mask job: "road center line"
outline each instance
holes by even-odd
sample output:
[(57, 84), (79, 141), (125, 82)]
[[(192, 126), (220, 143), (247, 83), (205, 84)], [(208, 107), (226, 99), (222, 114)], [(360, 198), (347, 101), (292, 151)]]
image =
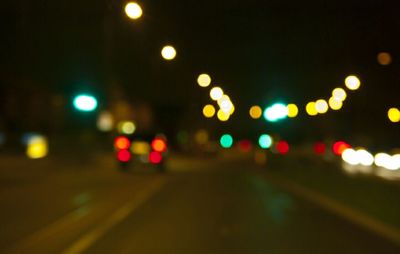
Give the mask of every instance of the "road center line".
[(107, 219), (101, 224), (90, 231), (84, 235), (63, 252), (61, 254), (78, 254), (82, 253), (88, 249), (98, 240), (104, 235), (113, 227), (128, 217), (128, 216), (142, 205), (152, 196), (164, 185), (165, 181), (164, 179), (157, 179), (148, 187), (138, 192), (134, 198), (121, 207), (116, 211)]
[(289, 180), (282, 179), (278, 177), (274, 177), (268, 176), (266, 179), (275, 185), (292, 193), (312, 203), (317, 205), (322, 208), (366, 229), (400, 246), (400, 230), (390, 225), (384, 223), (359, 211), (355, 210), (340, 203), (326, 196), (313, 191), (313, 190), (297, 184)]

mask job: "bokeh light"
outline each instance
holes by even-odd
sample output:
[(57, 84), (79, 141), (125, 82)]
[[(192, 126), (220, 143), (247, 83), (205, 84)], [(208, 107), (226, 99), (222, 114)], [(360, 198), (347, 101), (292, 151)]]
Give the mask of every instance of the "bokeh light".
[(161, 52), (162, 57), (166, 60), (173, 60), (176, 56), (176, 51), (174, 47), (170, 45), (166, 45), (168, 46), (164, 46)]
[(210, 104), (203, 106), (203, 111), (202, 111), (204, 116), (207, 118), (211, 118), (215, 115), (215, 111), (216, 111), (214, 106)]
[(260, 106), (256, 105), (255, 105), (251, 107), (249, 111), (250, 117), (253, 119), (259, 119), (262, 115), (262, 110)]
[(299, 111), (298, 112), (298, 108), (296, 104), (288, 104), (287, 107), (287, 113), (288, 111), (287, 115), (289, 118), (293, 118), (297, 116)]
[(126, 137), (122, 136), (118, 136), (120, 137), (115, 138), (114, 143), (114, 147), (119, 150), (128, 149), (130, 148), (131, 144), (130, 140)]
[(119, 133), (130, 135), (134, 133), (136, 129), (136, 128), (135, 124), (131, 121), (121, 121), (120, 123), (119, 121), (117, 128)]
[(106, 111), (102, 111), (99, 115), (97, 121), (97, 127), (100, 131), (105, 132), (111, 131), (113, 128), (114, 124), (114, 120), (113, 116), (110, 112)]
[(152, 141), (151, 146), (154, 151), (162, 153), (166, 151), (167, 147), (165, 140), (164, 140), (161, 138), (156, 138)]
[(143, 12), (141, 7), (138, 3), (134, 2), (130, 2), (126, 4), (125, 8), (125, 12), (128, 17), (132, 19), (138, 19), (142, 16)]
[(82, 111), (89, 112), (95, 110), (97, 107), (98, 103), (95, 97), (88, 95), (83, 94), (75, 97), (73, 101), (74, 106), (77, 110)]
[(283, 119), (287, 117), (288, 113), (288, 109), (287, 109), (286, 105), (285, 105), (281, 103), (276, 103), (271, 106), (266, 108), (264, 111), (264, 117), (267, 121), (271, 122), (275, 122)]
[(162, 155), (161, 153), (156, 151), (151, 151), (153, 152), (150, 152), (148, 160), (153, 164), (160, 164), (162, 161)]
[(342, 88), (335, 88), (332, 92), (332, 97), (336, 99), (336, 100), (343, 101), (346, 99), (347, 95), (346, 91)]
[(379, 52), (377, 56), (377, 60), (379, 64), (384, 66), (389, 65), (391, 64), (392, 60), (392, 59), (391, 55), (387, 52)]
[(347, 163), (353, 165), (357, 165), (359, 162), (357, 156), (357, 154), (355, 150), (351, 148), (348, 148), (344, 150), (341, 156), (342, 156), (342, 159)]
[(363, 149), (360, 149), (356, 151), (356, 155), (358, 160), (358, 163), (365, 166), (371, 166), (374, 162), (374, 156), (370, 153), (367, 151)]
[(118, 150), (117, 152), (117, 156), (116, 154), (118, 161), (125, 163), (129, 162), (130, 161), (132, 156), (129, 150), (124, 149), (122, 150)]
[(38, 159), (46, 157), (48, 153), (48, 143), (47, 139), (43, 136), (39, 135), (33, 135), (27, 142), (27, 146), (26, 155), (31, 159)]
[(287, 154), (289, 151), (289, 146), (288, 142), (281, 140), (283, 141), (279, 141), (276, 146), (277, 149), (280, 154)]
[(250, 140), (245, 139), (240, 141), (239, 140), (238, 146), (239, 144), (239, 150), (243, 152), (250, 152), (252, 148), (252, 144)]
[(315, 102), (310, 102), (308, 103), (307, 103), (306, 107), (306, 111), (308, 115), (313, 116), (317, 115), (318, 113), (316, 109), (316, 107)]
[(346, 87), (350, 90), (356, 90), (360, 87), (361, 83), (357, 76), (353, 75), (348, 76), (345, 80), (345, 83)]
[(332, 110), (339, 110), (341, 109), (343, 105), (342, 101), (337, 99), (333, 97), (331, 97), (328, 102), (329, 106)]
[(207, 74), (203, 73), (205, 74), (200, 74), (198, 77), (197, 82), (200, 87), (208, 87), (211, 83), (211, 77)]
[(324, 154), (326, 150), (326, 146), (325, 143), (321, 142), (316, 142), (314, 145), (314, 152), (319, 155), (322, 154)]
[(334, 143), (332, 147), (332, 152), (333, 150), (334, 154), (341, 156), (344, 151), (345, 150), (349, 148), (351, 148), (351, 146), (345, 142), (343, 141), (338, 141)]
[(259, 138), (258, 140), (259, 146), (263, 149), (267, 149), (271, 147), (272, 143), (272, 139), (270, 135), (266, 134), (262, 134)]
[(223, 90), (219, 87), (213, 87), (210, 91), (210, 96), (212, 100), (217, 101), (222, 98), (223, 94), (224, 96)]
[(221, 147), (226, 148), (231, 148), (233, 144), (233, 137), (229, 134), (226, 134), (222, 135), (220, 139), (220, 143)]
[(230, 114), (223, 111), (224, 110), (219, 109), (217, 113), (217, 117), (220, 121), (224, 122), (229, 120), (230, 116)]
[(387, 115), (390, 121), (394, 123), (400, 122), (400, 110), (396, 108), (390, 108), (387, 113)]
[(195, 139), (196, 143), (200, 145), (204, 145), (208, 142), (209, 138), (209, 135), (207, 131), (203, 129), (199, 130), (195, 133)]
[(327, 112), (329, 108), (328, 104), (325, 100), (321, 99), (320, 99), (315, 102), (315, 108), (318, 113), (323, 114)]

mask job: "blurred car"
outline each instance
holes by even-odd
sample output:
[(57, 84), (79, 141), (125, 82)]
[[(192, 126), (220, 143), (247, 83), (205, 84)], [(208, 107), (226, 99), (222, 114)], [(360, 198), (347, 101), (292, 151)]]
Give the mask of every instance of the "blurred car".
[(122, 135), (115, 138), (114, 143), (114, 147), (116, 152), (115, 155), (121, 170), (125, 170), (136, 165), (145, 164), (150, 164), (155, 166), (159, 172), (165, 172), (165, 161), (167, 157), (168, 152), (167, 145), (167, 140), (165, 136), (161, 135), (136, 135), (132, 136)]

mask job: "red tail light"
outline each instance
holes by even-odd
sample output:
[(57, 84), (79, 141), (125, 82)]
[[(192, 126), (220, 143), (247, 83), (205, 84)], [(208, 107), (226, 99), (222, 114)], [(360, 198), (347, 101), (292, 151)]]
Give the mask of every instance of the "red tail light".
[(117, 159), (121, 162), (129, 162), (131, 159), (131, 154), (129, 150), (123, 149), (124, 150), (119, 150), (117, 153)]
[(128, 149), (130, 148), (131, 144), (130, 140), (126, 137), (122, 136), (115, 138), (114, 144), (115, 148), (119, 150)]
[(279, 143), (278, 141), (277, 148), (278, 152), (281, 154), (285, 154), (289, 152), (289, 146), (288, 142), (284, 141), (280, 141)]
[(157, 152), (162, 153), (166, 151), (167, 147), (166, 143), (163, 139), (159, 138), (155, 138), (152, 142), (151, 145), (152, 149)]
[(161, 153), (156, 151), (152, 151), (151, 153), (150, 151), (149, 157), (149, 161), (153, 164), (157, 164), (161, 163), (162, 159), (162, 155)]

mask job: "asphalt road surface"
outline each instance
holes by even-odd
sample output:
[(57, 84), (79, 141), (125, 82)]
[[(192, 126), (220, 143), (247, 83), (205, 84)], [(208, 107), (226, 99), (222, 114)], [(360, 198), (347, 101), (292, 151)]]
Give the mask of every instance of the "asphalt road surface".
[(202, 159), (180, 157), (171, 160), (167, 174), (157, 174), (149, 168), (141, 168), (132, 172), (117, 172), (112, 162), (100, 163), (96, 166), (62, 167), (24, 174), (2, 171), (0, 191), (0, 253), (61, 253), (65, 254), (88, 253), (139, 253), (143, 254), (170, 253), (181, 254), (194, 253), (241, 253), (245, 254), (258, 253), (400, 253), (399, 246), (384, 238), (357, 225), (289, 191), (282, 189), (262, 175), (253, 164), (244, 160), (220, 159)]

